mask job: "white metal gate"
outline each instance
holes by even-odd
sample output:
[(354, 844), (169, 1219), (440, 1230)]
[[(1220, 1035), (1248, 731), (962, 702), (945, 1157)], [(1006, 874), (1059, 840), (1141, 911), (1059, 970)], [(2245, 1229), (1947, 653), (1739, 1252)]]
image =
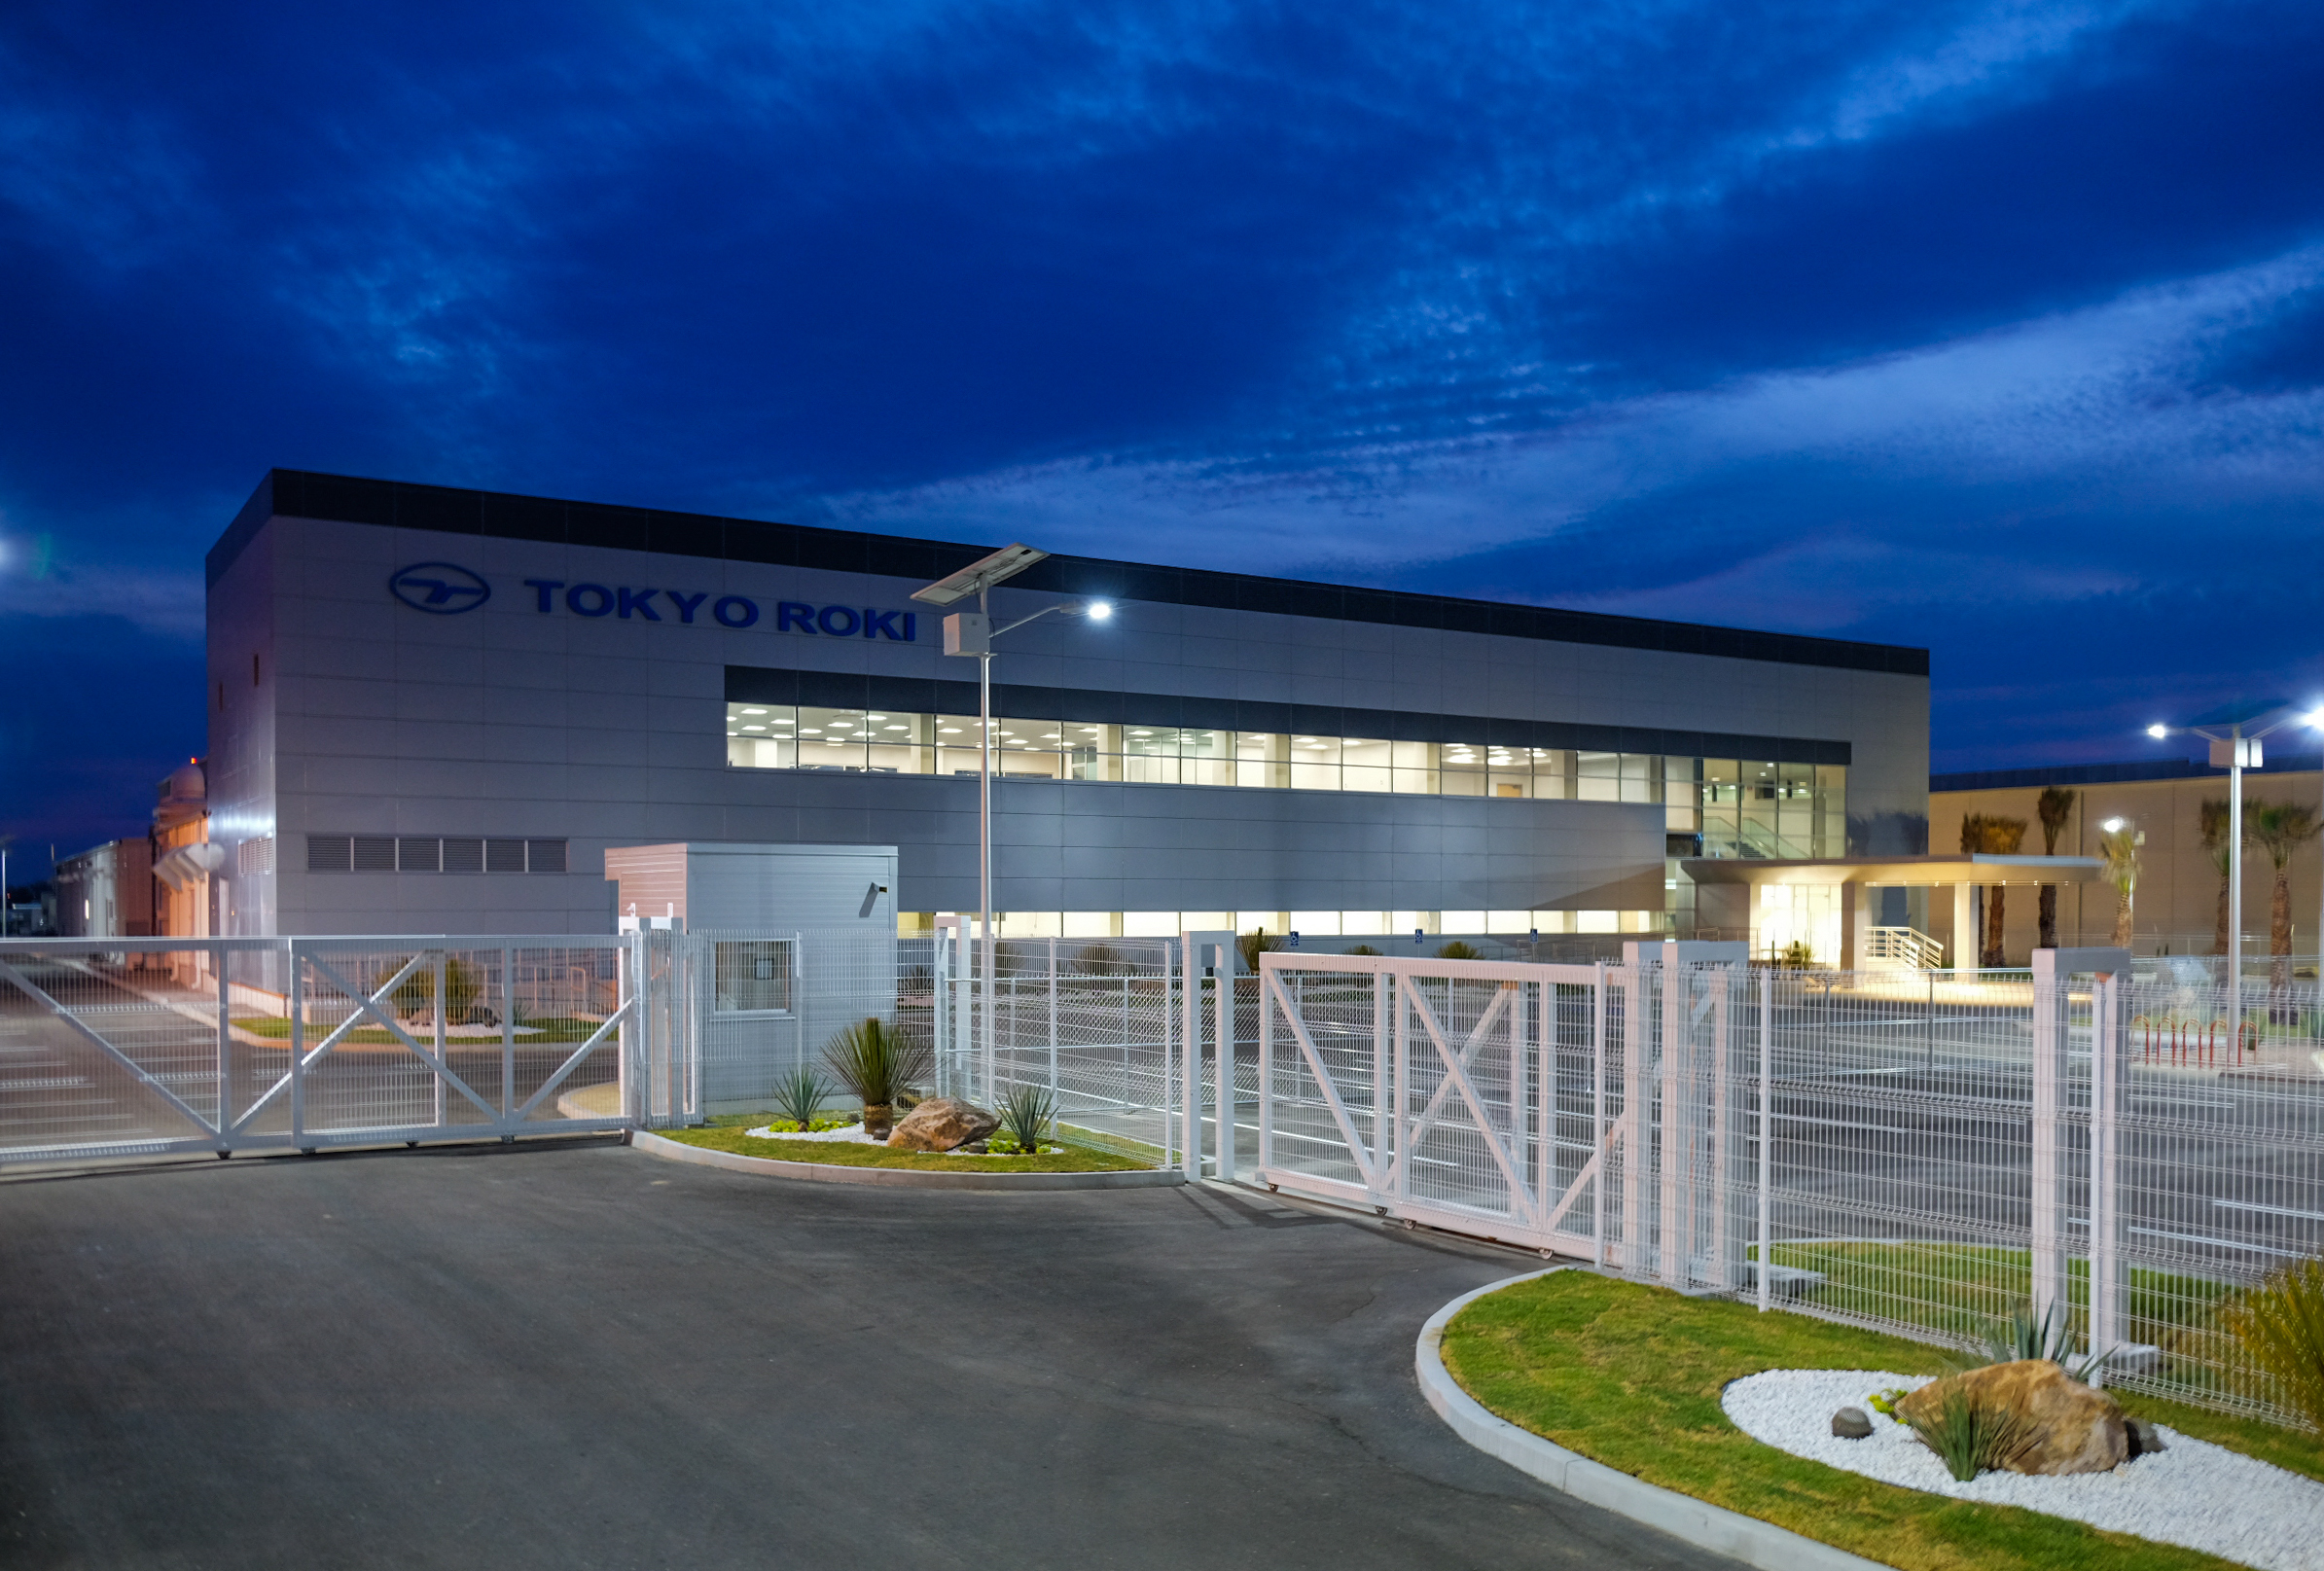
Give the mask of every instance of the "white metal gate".
[(1608, 1197), (1638, 1179), (1631, 1112), (1642, 1100), (1623, 1047), (1636, 1011), (1635, 975), (1623, 967), (1276, 953), (1263, 955), (1258, 1053), (1258, 1180), (1272, 1186), (1522, 1245), (1622, 1264), (1625, 1232), (1609, 1228)]
[(697, 1114), (697, 1031), (684, 971), (662, 934), (615, 937), (542, 937), (22, 941), (0, 942), (0, 1161), (70, 1160), (127, 1156), (463, 1140), (688, 1122)]

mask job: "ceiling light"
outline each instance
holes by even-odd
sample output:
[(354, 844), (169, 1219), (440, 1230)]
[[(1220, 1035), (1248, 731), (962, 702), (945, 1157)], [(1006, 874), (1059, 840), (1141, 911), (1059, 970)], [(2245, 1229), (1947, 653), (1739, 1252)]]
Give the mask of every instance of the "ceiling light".
[(822, 735), (820, 730), (813, 728), (803, 728), (802, 734), (810, 735)]
[(950, 734), (954, 735), (962, 733), (960, 728), (940, 728), (940, 734)]
[(889, 717), (879, 714), (868, 714), (864, 717), (871, 722), (885, 722)]
[(1144, 737), (1153, 735), (1151, 731), (1132, 731), (1129, 734), (1136, 736)]
[(741, 730), (747, 732), (758, 732), (767, 729), (762, 725), (744, 725)]
[(765, 708), (751, 707), (744, 707), (738, 712), (749, 715), (763, 715), (768, 712)]

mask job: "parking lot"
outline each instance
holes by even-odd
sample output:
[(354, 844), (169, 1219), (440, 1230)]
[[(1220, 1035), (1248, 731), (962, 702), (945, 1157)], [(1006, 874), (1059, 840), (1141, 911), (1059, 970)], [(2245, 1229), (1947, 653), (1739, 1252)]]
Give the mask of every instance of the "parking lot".
[(1412, 1341), (1425, 1315), (1459, 1292), (1527, 1268), (1523, 1257), (1210, 1189), (1041, 1195), (913, 1193), (785, 1183), (661, 1161), (607, 1141), (197, 1161), (0, 1183), (0, 1561), (14, 1567), (529, 1566), (1637, 1567), (1726, 1563), (1553, 1493), (1457, 1442), (1421, 1404), (1412, 1374)]

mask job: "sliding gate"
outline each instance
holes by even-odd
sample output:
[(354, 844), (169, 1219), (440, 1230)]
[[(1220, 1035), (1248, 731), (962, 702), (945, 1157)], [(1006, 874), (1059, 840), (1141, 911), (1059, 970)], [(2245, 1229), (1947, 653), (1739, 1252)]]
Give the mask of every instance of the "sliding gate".
[(1564, 965), (1274, 952), (1264, 956), (1257, 1071), (1260, 1182), (1435, 1227), (1572, 1256), (1680, 1285), (1731, 1285), (1749, 1261), (1748, 1215), (1730, 1203), (1756, 1151), (1758, 1020), (1731, 1004), (1738, 994), (1728, 967), (1673, 966), (1666, 981), (1660, 965)]
[(119, 939), (0, 942), (0, 1162), (452, 1140), (694, 1122), (700, 1105), (694, 963), (667, 933), (596, 938)]

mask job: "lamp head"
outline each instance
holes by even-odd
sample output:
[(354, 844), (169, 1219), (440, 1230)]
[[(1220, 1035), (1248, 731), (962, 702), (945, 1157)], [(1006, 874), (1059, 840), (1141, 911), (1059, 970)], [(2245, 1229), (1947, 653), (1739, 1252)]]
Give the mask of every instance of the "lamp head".
[(1083, 614), (1091, 621), (1102, 622), (1110, 619), (1114, 609), (1109, 600), (1097, 599), (1089, 602), (1082, 608)]
[(2147, 727), (2147, 735), (2157, 739), (2163, 739), (2168, 733), (2168, 727), (2159, 724)]
[(2301, 716), (2302, 723), (2313, 729), (2324, 729), (2324, 705)]
[(2126, 820), (2118, 816), (2110, 818), (2104, 821), (2101, 827), (2107, 833), (2118, 833), (2126, 827)]

